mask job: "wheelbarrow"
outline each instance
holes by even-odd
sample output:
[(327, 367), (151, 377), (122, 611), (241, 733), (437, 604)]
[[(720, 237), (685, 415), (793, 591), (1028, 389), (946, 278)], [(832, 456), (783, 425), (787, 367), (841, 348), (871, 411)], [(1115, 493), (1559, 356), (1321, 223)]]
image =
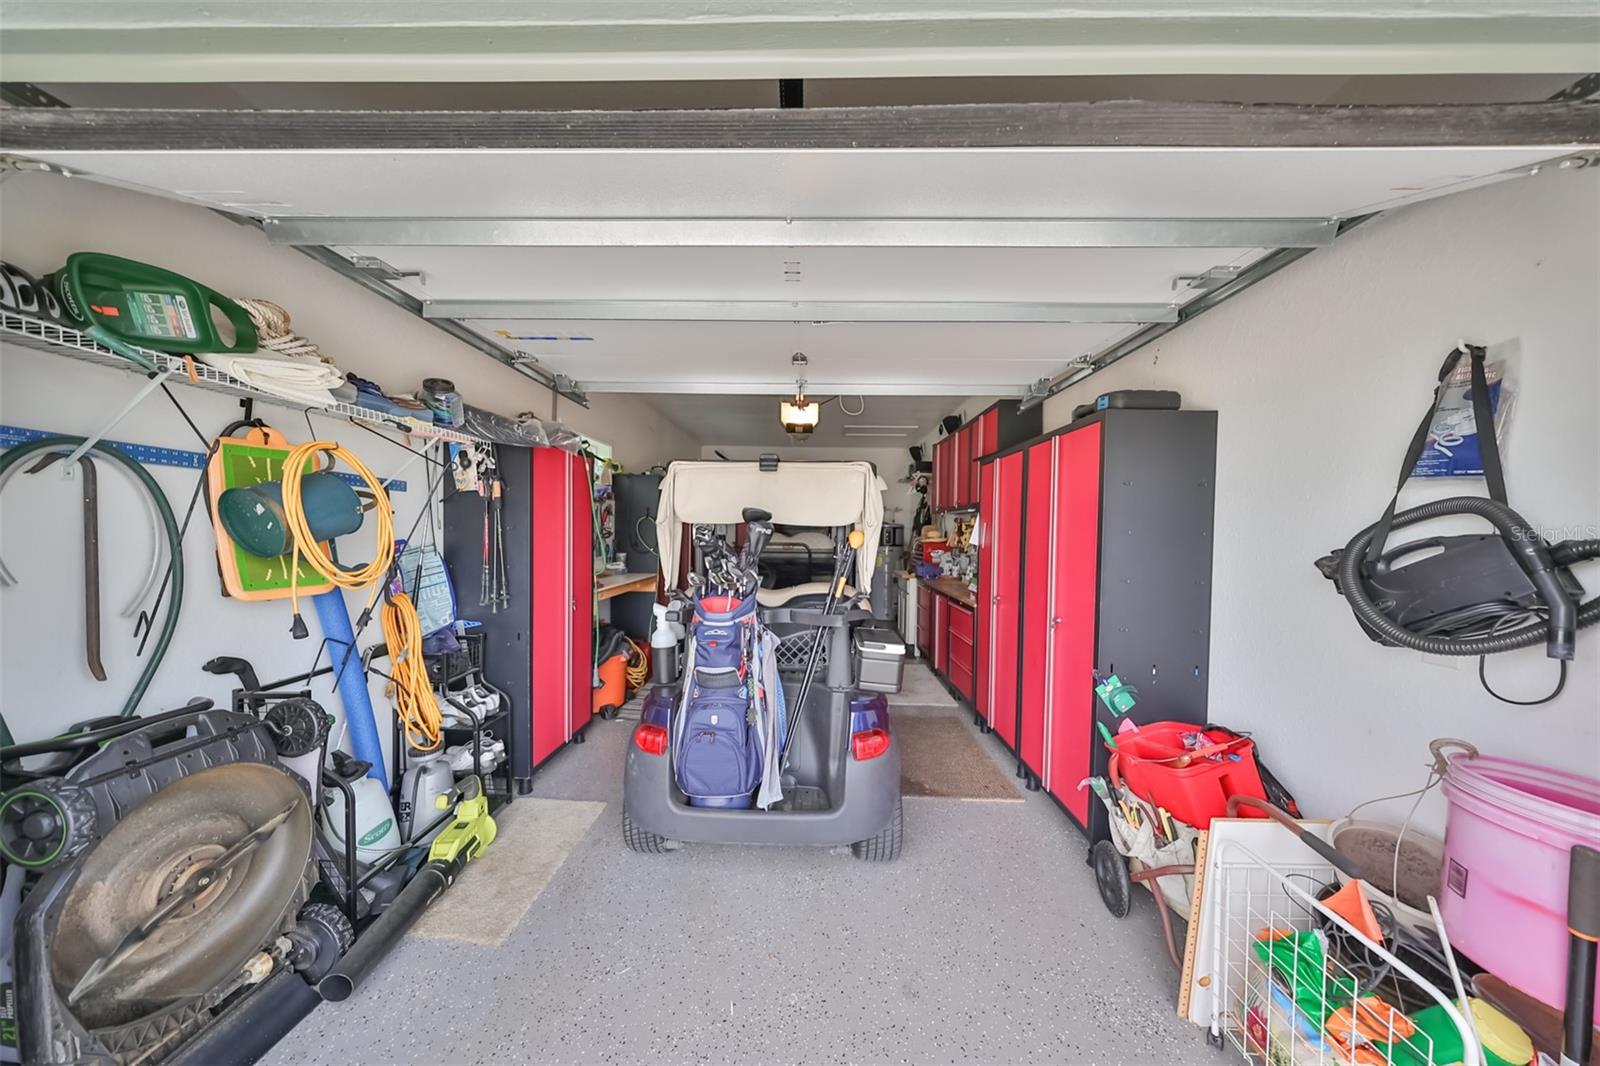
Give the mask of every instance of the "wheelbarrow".
[(1155, 808), (1120, 784), (1114, 786), (1103, 777), (1087, 777), (1077, 787), (1090, 788), (1108, 809), (1111, 839), (1098, 841), (1090, 851), (1101, 899), (1115, 918), (1125, 917), (1132, 907), (1132, 884), (1143, 883), (1155, 897), (1171, 962), (1181, 971), (1182, 962), (1173, 931), (1169, 909), (1188, 917), (1194, 888), (1195, 852), (1199, 831), (1168, 816), (1163, 819)]

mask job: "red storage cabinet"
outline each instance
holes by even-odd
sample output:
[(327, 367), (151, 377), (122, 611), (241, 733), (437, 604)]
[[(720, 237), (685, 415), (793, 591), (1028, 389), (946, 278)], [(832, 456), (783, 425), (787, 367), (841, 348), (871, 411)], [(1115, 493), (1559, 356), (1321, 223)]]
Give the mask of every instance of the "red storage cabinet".
[(593, 557), (591, 507), (587, 459), (556, 449), (542, 448), (532, 451), (531, 484), (536, 512), (547, 512), (530, 528), (533, 565), (530, 603), (532, 622), (529, 649), (532, 661), (531, 697), (533, 713), (532, 762), (536, 767), (575, 735), (592, 715), (592, 653)]
[(938, 479), (939, 483), (939, 511), (946, 511), (955, 506), (955, 437), (947, 437), (939, 443)]
[(1025, 549), (1033, 553), (1028, 566), (1022, 569), (1021, 652), (1025, 668), (1019, 672), (1020, 719), (1017, 753), (1025, 767), (1038, 779), (1044, 766), (1047, 639), (1050, 617), (1048, 599), (1055, 564), (1053, 511), (1052, 507), (1055, 445), (1048, 439), (1024, 451), (1024, 500), (1022, 508)]
[(1018, 401), (998, 401), (971, 418), (959, 430), (936, 443), (933, 448), (933, 474), (929, 505), (936, 512), (978, 507), (980, 500), (980, 458), (1020, 444), (1039, 434), (1042, 426), (1042, 406), (1036, 405), (1026, 410), (1020, 410)]
[(953, 490), (951, 506), (957, 508), (968, 507), (973, 501), (971, 474), (971, 462), (972, 426), (968, 424), (953, 435)]
[[(1107, 753), (1097, 736), (1093, 674), (1117, 674), (1140, 689), (1135, 721), (1205, 722), (1207, 711), (1211, 554), (1216, 428), (1215, 412), (1114, 410), (1088, 416), (1053, 434), (996, 454), (980, 464), (981, 514), (979, 648), (980, 701), (985, 720), (1015, 750), (1033, 788), (1042, 786), (1095, 841), (1108, 835), (1104, 808), (1076, 788), (1081, 778), (1106, 772)], [(1008, 611), (1006, 593), (1015, 586), (1021, 598), (1017, 610)], [(1004, 731), (1015, 721), (1014, 742)]]
[(1092, 677), (1095, 659), (1101, 432), (1098, 424), (1054, 439), (1053, 501), (1036, 501), (1053, 507), (1054, 546), (1051, 586), (1047, 594), (1045, 750), (1040, 782), (1082, 825), (1087, 825), (1090, 793), (1076, 786), (1091, 771), (1091, 745), (1094, 733)]
[(504, 519), (510, 610), (473, 607), (480, 601), (483, 501), (475, 492), (456, 492), (446, 496), (444, 552), (456, 585), (459, 614), (480, 623), (485, 637), (484, 672), (487, 680), (505, 693), (511, 705), (506, 750), (519, 791), (528, 791), (534, 769), (570, 740), (580, 740), (592, 713), (593, 552), (590, 475), (587, 460), (558, 449), (501, 446), (496, 450), (505, 487)]
[(970, 423), (971, 440), (969, 450), (969, 480), (970, 492), (968, 503), (972, 505), (980, 505), (981, 472), (979, 458), (999, 448), (998, 428), (1001, 410), (996, 406), (984, 411)]
[(952, 685), (970, 702), (974, 695), (974, 613), (971, 609), (946, 599), (948, 617), (946, 659), (948, 676)]
[(976, 618), (975, 706), (986, 724), (1014, 753), (1017, 749), (1019, 707), (1016, 677), (1021, 671), (1019, 617), (1021, 603), (1023, 454), (1018, 452), (979, 467), (979, 582)]

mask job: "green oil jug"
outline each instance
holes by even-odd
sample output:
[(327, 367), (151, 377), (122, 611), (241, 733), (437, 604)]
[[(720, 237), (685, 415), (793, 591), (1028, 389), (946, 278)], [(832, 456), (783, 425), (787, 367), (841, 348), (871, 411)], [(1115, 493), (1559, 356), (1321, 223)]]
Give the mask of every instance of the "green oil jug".
[[(44, 282), (57, 294), (65, 313), (81, 331), (124, 357), (153, 370), (150, 359), (138, 351), (138, 347), (176, 353), (246, 353), (256, 351), (257, 335), (248, 313), (234, 301), (186, 277), (157, 266), (103, 253), (80, 252), (70, 255), (65, 266), (47, 277)], [(227, 327), (215, 320), (212, 309), (220, 313)]]

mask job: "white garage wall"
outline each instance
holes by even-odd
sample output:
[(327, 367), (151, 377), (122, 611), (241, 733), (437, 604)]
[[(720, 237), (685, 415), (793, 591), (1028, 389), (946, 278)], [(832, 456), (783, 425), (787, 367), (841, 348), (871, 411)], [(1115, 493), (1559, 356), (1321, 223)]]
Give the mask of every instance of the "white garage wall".
[(554, 417), (611, 445), (616, 458), (630, 470), (697, 454), (701, 442), (639, 397), (595, 394), (588, 410), (566, 400), (555, 401), (550, 390), (286, 247), (270, 245), (258, 231), (235, 224), (210, 210), (82, 179), (27, 172), (8, 178), (0, 189), (0, 257), (37, 275), (58, 268), (72, 251), (95, 250), (150, 262), (179, 272), (228, 295), (268, 298), (290, 310), (296, 331), (319, 344), (338, 365), (393, 391), (414, 391), (429, 375), (450, 378), (468, 402), (508, 416), (531, 409), (544, 419)]
[[(125, 190), (42, 174), (21, 174), (0, 184), (0, 258), (39, 274), (57, 268), (73, 250), (98, 250), (158, 263), (231, 294), (268, 297), (290, 308), (297, 330), (319, 343), (340, 366), (395, 390), (415, 388), (426, 375), (451, 377), (470, 402), (506, 414), (532, 409), (604, 440), (630, 470), (699, 453), (699, 442), (638, 398), (600, 395), (588, 411), (564, 400), (553, 408), (549, 391), (287, 248), (269, 246), (261, 235), (205, 210)], [(138, 584), (150, 548), (140, 506), (128, 481), (102, 463), (100, 511), (104, 661), (111, 680), (97, 684), (84, 666), (80, 509), (76, 489), (54, 474), (15, 477), (0, 502), (0, 543), (20, 586), (0, 591), (0, 706), (18, 740), (38, 739), (78, 719), (116, 713), (142, 664), (134, 658), (131, 625), (116, 615)], [(193, 695), (208, 696), (225, 705), (233, 682), (200, 672), (202, 662), (222, 654), (253, 659), (264, 681), (310, 668), (317, 640), (291, 641), (287, 605), (241, 603), (220, 597), (212, 536), (202, 511), (185, 544), (189, 586), (173, 648), (142, 705), (146, 711), (179, 705)], [(36, 429), (79, 434), (93, 432), (135, 392), (140, 378), (0, 343), (0, 422)], [(110, 438), (195, 451), (203, 448), (165, 398), (156, 393), (109, 433)], [(407, 456), (341, 420), (315, 418), (317, 436), (341, 440), (382, 476), (394, 475)], [(203, 432), (214, 433), (240, 413), (236, 400), (178, 385), (174, 389)], [(426, 468), (419, 464), (404, 472), (411, 490), (395, 496), (397, 531), (409, 529), (425, 494)], [(180, 520), (195, 483), (194, 470), (151, 467)], [(258, 412), (298, 443), (311, 436), (302, 414), (258, 403)], [(388, 704), (379, 680), (371, 691), (386, 741)], [(319, 637), (314, 611), (307, 605), (308, 626)], [(374, 624), (362, 644), (381, 639)]]
[[(1220, 411), (1210, 696), (1213, 719), (1255, 732), (1272, 767), (1313, 815), (1337, 816), (1361, 800), (1421, 786), (1432, 737), (1463, 737), (1487, 752), (1592, 773), (1600, 766), (1600, 629), (1582, 632), (1565, 695), (1543, 708), (1517, 708), (1498, 703), (1479, 688), (1475, 660), (1437, 660), (1371, 643), (1311, 563), (1380, 515), (1444, 354), (1461, 338), (1488, 345), (1493, 359), (1504, 359), (1518, 395), (1505, 453), (1511, 504), (1553, 538), (1600, 535), (1600, 172), (1551, 172), (1401, 210), (1375, 220), (1047, 403), (1045, 426), (1064, 425), (1072, 407), (1104, 391), (1125, 388), (1177, 388), (1187, 406)], [(1505, 694), (1525, 699), (1547, 692), (1557, 675), (1540, 646), (1491, 659), (1490, 680)], [(1407, 489), (1402, 505), (1438, 496), (1484, 492), (1481, 479)], [(1600, 588), (1600, 566), (1578, 571), (1591, 596)], [(1420, 817), (1438, 826), (1443, 808), (1431, 801)]]
[[(0, 544), (19, 585), (0, 590), (0, 707), (17, 741), (41, 739), (81, 719), (116, 714), (141, 669), (130, 620), (118, 614), (141, 584), (153, 545), (134, 483), (110, 459), (98, 463), (102, 636), (107, 682), (95, 682), (85, 666), (81, 498), (78, 483), (64, 481), (57, 465), (38, 475), (16, 474), (0, 499)], [(178, 706), (199, 695), (226, 707), (236, 680), (204, 673), (200, 665), (217, 655), (241, 656), (253, 662), (263, 682), (311, 670), (322, 635), (310, 601), (301, 604), (311, 636), (302, 642), (290, 638), (291, 613), (287, 602), (251, 603), (221, 597), (213, 534), (202, 504), (185, 539), (186, 590), (172, 647), (140, 706), (147, 713)], [(92, 433), (132, 395), (142, 379), (113, 369), (84, 364), (0, 343), (0, 423), (72, 434)], [(159, 393), (147, 399), (108, 434), (109, 438), (196, 452), (204, 449), (169, 402)], [(319, 437), (341, 439), (380, 477), (394, 477), (408, 458), (402, 451), (340, 421), (312, 416)], [(178, 385), (173, 390), (202, 431), (214, 433), (241, 414), (236, 399)], [(417, 520), (430, 476), (420, 462), (402, 473), (408, 490), (392, 494), (397, 535), (404, 535)], [(180, 524), (197, 480), (197, 470), (150, 465)], [(259, 404), (256, 411), (296, 443), (311, 439), (302, 414)], [(391, 714), (382, 679), (374, 675), (369, 693), (387, 751)], [(315, 681), (312, 694), (332, 713), (343, 714), (327, 677)], [(371, 525), (356, 535), (352, 558), (368, 558)], [(358, 643), (364, 647), (383, 639), (376, 619)], [(346, 593), (353, 622), (366, 598)]]

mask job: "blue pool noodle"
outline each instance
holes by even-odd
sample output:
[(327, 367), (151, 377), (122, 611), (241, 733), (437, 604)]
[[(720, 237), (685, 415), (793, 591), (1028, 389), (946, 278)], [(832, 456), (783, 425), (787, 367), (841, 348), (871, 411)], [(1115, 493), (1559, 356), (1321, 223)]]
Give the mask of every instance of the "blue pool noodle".
[(336, 679), (354, 758), (371, 763), (368, 776), (377, 779), (387, 791), (389, 786), (378, 732), (366, 679), (361, 666), (359, 650), (351, 652), (356, 640), (343, 592), (335, 588), (313, 597), (332, 667), (344, 666)]

